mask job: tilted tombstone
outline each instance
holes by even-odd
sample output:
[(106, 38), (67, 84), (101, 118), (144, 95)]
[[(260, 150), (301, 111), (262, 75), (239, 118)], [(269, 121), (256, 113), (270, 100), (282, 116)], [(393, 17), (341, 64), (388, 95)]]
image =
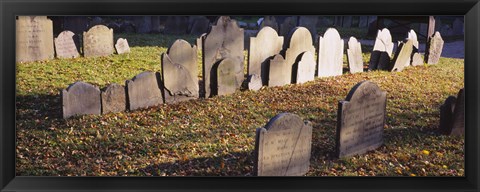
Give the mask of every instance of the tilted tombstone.
[(102, 114), (121, 112), (126, 110), (127, 105), (126, 100), (126, 96), (125, 87), (114, 83), (115, 84), (111, 84), (104, 89), (101, 93)]
[(130, 48), (127, 40), (123, 38), (119, 38), (118, 40), (117, 38), (117, 41), (115, 45), (115, 48), (117, 52), (117, 54), (121, 54), (128, 53), (130, 52)]
[(164, 32), (165, 34), (180, 35), (187, 34), (188, 24), (188, 16), (168, 16), (167, 19), (165, 26)]
[(238, 60), (234, 58), (226, 58), (215, 64), (213, 68), (214, 73), (212, 77), (212, 85), (213, 85), (211, 94), (216, 95), (226, 95), (234, 93), (242, 82), (237, 77), (237, 71), (241, 70), (240, 65), (238, 65)]
[(261, 77), (263, 86), (268, 84), (268, 64), (269, 58), (278, 53), (282, 50), (283, 44), (283, 40), (284, 40), (282, 36), (278, 36), (277, 32), (272, 28), (267, 26), (267, 27), (262, 28), (256, 37), (250, 37), (250, 46), (248, 54), (249, 54), (248, 59), (248, 74), (253, 75), (255, 74)]
[(101, 100), (100, 91), (97, 87), (87, 83), (83, 82), (75, 82), (67, 87), (67, 88), (62, 90), (61, 94), (62, 100), (62, 106), (63, 118), (68, 118), (72, 116), (79, 115), (95, 114), (96, 115), (101, 113)]
[(410, 62), (413, 50), (413, 42), (412, 40), (408, 40), (404, 43), (399, 43), (399, 48), (398, 46), (397, 52), (393, 60), (394, 63), (391, 69), (391, 71), (396, 71), (398, 72), (403, 70), (404, 68), (409, 66), (411, 62)]
[(342, 75), (343, 69), (343, 62), (344, 42), (341, 38), (337, 30), (333, 28), (328, 28), (323, 37), (319, 37), (318, 58), (318, 72), (317, 76), (321, 77), (325, 77)]
[(295, 16), (291, 16), (284, 19), (283, 23), (280, 24), (279, 33), (280, 36), (288, 36), (290, 34), (291, 30), (293, 30), (297, 25), (296, 17)]
[(365, 153), (370, 150), (373, 150), (379, 147), (383, 144), (383, 135), (385, 122), (386, 108), (386, 92), (380, 90), (380, 89), (375, 83), (368, 81), (362, 81), (354, 86), (350, 91), (344, 101), (340, 101), (338, 105), (336, 145), (337, 155), (340, 158)]
[(299, 84), (314, 80), (315, 74), (315, 68), (316, 64), (313, 53), (308, 51), (302, 53), (299, 57), (298, 63), (296, 63), (294, 68), (296, 68), (295, 73), (296, 71), (295, 84)]
[(272, 118), (266, 125), (264, 128), (259, 128), (256, 130), (255, 149), (255, 158), (254, 171), (257, 176), (302, 176), (308, 172), (310, 164), (311, 151), (312, 129), (308, 122), (305, 122), (297, 115), (289, 113), (281, 113)]
[(74, 33), (70, 31), (62, 31), (54, 40), (56, 55), (57, 58), (75, 58), (79, 57), (79, 54), (77, 48), (73, 39)]
[(198, 98), (199, 92), (197, 66), (197, 50), (196, 46), (191, 46), (186, 40), (176, 40), (167, 51), (167, 53), (162, 54), (162, 77), (165, 99), (165, 103), (173, 103), (186, 100)]
[(425, 59), (427, 64), (437, 64), (441, 55), (444, 43), (444, 42), (439, 32), (437, 31), (430, 39), (427, 46), (427, 51), (425, 55)]
[(113, 29), (109, 29), (109, 28), (103, 25), (96, 25), (91, 28), (86, 32), (83, 33), (83, 52), (85, 57), (107, 56), (113, 54), (114, 50), (113, 35)]
[(145, 71), (137, 75), (131, 80), (126, 81), (127, 92), (128, 98), (129, 110), (133, 110), (141, 108), (146, 108), (163, 104), (163, 99), (160, 87), (159, 86), (157, 74), (154, 72)]
[(210, 26), (210, 21), (204, 16), (195, 16), (197, 17), (193, 17), (192, 25), (189, 30), (190, 34), (196, 35), (200, 35), (204, 33), (208, 32), (209, 24)]
[(144, 34), (146, 33), (150, 33), (152, 30), (152, 17), (150, 16), (135, 16), (134, 19), (134, 21), (136, 33)]
[(244, 57), (244, 30), (238, 27), (236, 21), (227, 16), (220, 16), (217, 21), (216, 24), (212, 26), (208, 34), (204, 37), (202, 49), (203, 69), (203, 78), (205, 93), (205, 97), (211, 97), (211, 73), (215, 73), (212, 69), (213, 65), (225, 58), (230, 58), (230, 60), (235, 60), (235, 64), (239, 66), (235, 68), (236, 79), (235, 81), (237, 89), (240, 87), (244, 77), (243, 71)]
[(390, 32), (388, 29), (385, 28), (381, 30), (378, 30), (377, 36), (374, 44), (373, 51), (371, 54), (369, 65), (369, 70), (374, 70), (378, 69), (383, 70), (388, 70), (389, 68), (390, 61), (394, 46)]
[(285, 60), (281, 54), (276, 54), (273, 58), (269, 60), (269, 72), (268, 79), (269, 77), (268, 86), (271, 87), (278, 86), (282, 86), (290, 83), (289, 78), (290, 74), (288, 74), (288, 67), (290, 67), (286, 64)]
[(53, 24), (52, 21), (45, 16), (18, 16), (18, 19), (16, 21), (16, 52), (16, 62), (27, 62), (48, 60), (54, 58)]
[(347, 56), (350, 72), (350, 73), (354, 74), (353, 73), (363, 72), (363, 57), (361, 48), (361, 44), (356, 38), (352, 36), (349, 40), (348, 43)]
[(301, 26), (307, 28), (310, 32), (312, 36), (312, 41), (314, 41), (316, 40), (318, 35), (317, 33), (317, 29), (316, 29), (318, 21), (318, 16), (299, 16), (299, 25), (297, 26)]
[(261, 29), (268, 26), (269, 27), (270, 27), (276, 31), (277, 33), (279, 30), (278, 24), (274, 16), (265, 16), (260, 25), (260, 29)]
[(297, 74), (293, 74), (292, 68), (297, 59), (300, 54), (306, 51), (313, 53), (315, 53), (315, 47), (313, 46), (313, 42), (309, 30), (303, 27), (297, 27), (291, 31), (284, 46), (286, 67), (286, 72), (289, 83), (293, 83), (293, 77)]

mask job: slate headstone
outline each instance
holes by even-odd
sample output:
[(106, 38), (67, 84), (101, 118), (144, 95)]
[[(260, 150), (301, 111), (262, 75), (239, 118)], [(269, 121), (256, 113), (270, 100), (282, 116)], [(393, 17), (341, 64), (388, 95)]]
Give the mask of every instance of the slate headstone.
[(343, 69), (343, 62), (344, 42), (341, 38), (337, 30), (333, 28), (328, 28), (323, 37), (319, 37), (318, 60), (318, 72), (317, 76), (321, 77), (325, 77), (342, 75)]
[(371, 54), (369, 65), (369, 70), (374, 70), (378, 69), (383, 70), (388, 70), (389, 68), (390, 61), (394, 46), (390, 32), (388, 29), (385, 28), (381, 30), (378, 30), (377, 36), (374, 44), (373, 51)]
[(226, 58), (221, 60), (218, 64), (214, 66), (215, 74), (212, 79), (212, 84), (215, 86), (211, 88), (214, 95), (226, 95), (234, 93), (242, 82), (241, 80), (237, 78), (237, 71), (241, 70), (238, 59), (234, 58)]
[(267, 26), (262, 28), (256, 37), (250, 37), (250, 48), (248, 54), (249, 54), (248, 59), (248, 74), (251, 75), (255, 74), (261, 78), (263, 86), (268, 84), (268, 62), (271, 57), (278, 53), (282, 50), (284, 38), (282, 36), (278, 36), (277, 32), (272, 28)]
[(73, 39), (74, 33), (70, 31), (62, 31), (54, 40), (56, 54), (57, 58), (75, 58), (79, 57), (79, 54), (77, 48)]
[(295, 82), (297, 84), (301, 84), (310, 81), (314, 80), (315, 74), (315, 68), (316, 64), (313, 53), (308, 51), (302, 53), (299, 57), (300, 58), (296, 64), (294, 68), (296, 68), (296, 72), (295, 77), (296, 75)]
[(53, 25), (52, 21), (45, 16), (18, 16), (18, 19), (16, 21), (16, 52), (16, 62), (27, 62), (49, 60), (54, 58), (54, 50), (53, 29)]
[(351, 36), (348, 42), (347, 56), (350, 72), (350, 73), (354, 74), (353, 73), (363, 72), (363, 57), (361, 48), (361, 44), (355, 37)]
[(62, 100), (62, 106), (63, 118), (68, 118), (72, 116), (78, 115), (82, 115), (93, 114), (97, 115), (101, 113), (101, 103), (100, 92), (99, 88), (87, 83), (83, 82), (76, 82), (68, 86), (68, 88), (62, 90), (61, 94)]
[(427, 47), (428, 47), (427, 51), (425, 55), (425, 59), (427, 64), (437, 64), (441, 55), (444, 43), (444, 42), (439, 32), (438, 31), (432, 36), (434, 37), (431, 37)]
[(83, 52), (85, 57), (107, 56), (113, 54), (114, 50), (113, 37), (113, 30), (103, 25), (96, 25), (91, 28), (86, 32), (83, 33)]
[(270, 27), (276, 31), (277, 33), (279, 30), (278, 24), (274, 16), (265, 16), (260, 25), (260, 29), (261, 29), (268, 26), (269, 27)]
[(102, 114), (113, 113), (125, 111), (127, 106), (126, 101), (126, 96), (125, 87), (121, 85), (115, 84), (111, 84), (103, 90), (102, 89), (101, 96), (102, 110)]
[(167, 34), (176, 35), (180, 35), (187, 34), (188, 24), (188, 16), (168, 16), (167, 19), (165, 26), (164, 33)]
[(399, 44), (399, 49), (398, 47), (397, 52), (394, 59), (393, 60), (394, 64), (391, 70), (392, 71), (396, 71), (398, 72), (403, 70), (404, 68), (409, 66), (411, 62), (411, 57), (413, 50), (413, 41), (411, 40), (407, 40), (407, 42)]
[(119, 38), (118, 40), (117, 38), (117, 41), (115, 45), (115, 48), (117, 52), (117, 54), (121, 54), (128, 53), (130, 52), (130, 48), (127, 40), (123, 38)]
[(146, 71), (137, 75), (131, 80), (127, 80), (126, 83), (128, 98), (129, 106), (129, 110), (133, 110), (141, 108), (146, 108), (163, 104), (163, 100), (161, 91), (159, 86), (157, 74), (153, 72)]
[(284, 45), (286, 67), (286, 73), (288, 78), (288, 82), (295, 83), (292, 77), (294, 77), (292, 72), (292, 68), (300, 54), (306, 51), (313, 53), (315, 52), (315, 47), (313, 46), (313, 42), (309, 30), (303, 27), (297, 27), (292, 30), (288, 37), (286, 42)]
[(268, 86), (271, 87), (278, 86), (282, 86), (290, 83), (290, 77), (289, 79), (290, 74), (287, 74), (289, 70), (288, 69), (289, 66), (286, 63), (284, 57), (280, 54), (276, 54), (273, 58), (269, 60), (269, 73), (268, 78), (269, 76)]

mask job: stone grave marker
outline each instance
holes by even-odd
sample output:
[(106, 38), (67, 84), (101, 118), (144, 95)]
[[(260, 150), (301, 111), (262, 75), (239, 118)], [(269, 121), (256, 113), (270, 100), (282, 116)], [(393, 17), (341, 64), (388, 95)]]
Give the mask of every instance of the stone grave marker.
[(128, 53), (130, 52), (130, 48), (127, 40), (123, 38), (119, 38), (118, 40), (117, 38), (117, 41), (115, 45), (115, 48), (117, 52), (117, 54), (121, 54)]
[(226, 95), (234, 93), (239, 86), (243, 82), (237, 78), (237, 72), (241, 69), (239, 64), (238, 66), (238, 60), (235, 58), (226, 58), (221, 60), (218, 64), (214, 66), (215, 73), (213, 77), (213, 83), (214, 87), (212, 87), (212, 95)]
[(440, 121), (439, 132), (442, 134), (446, 135), (450, 135), (452, 131), (453, 120), (453, 116), (455, 108), (455, 104), (457, 99), (455, 96), (449, 96), (445, 101), (440, 107)]
[(191, 46), (186, 40), (176, 40), (167, 51), (167, 53), (162, 54), (162, 80), (164, 87), (165, 103), (173, 103), (186, 100), (198, 98), (199, 96), (198, 76), (197, 69), (197, 50), (196, 46)]
[(193, 17), (192, 25), (189, 30), (190, 34), (196, 35), (200, 35), (204, 33), (208, 32), (209, 24), (210, 26), (210, 21), (204, 16), (195, 16), (197, 17)]
[(75, 58), (79, 57), (79, 54), (77, 48), (73, 39), (74, 33), (70, 31), (62, 31), (54, 40), (56, 54), (57, 58)]
[(272, 28), (273, 29), (277, 32), (279, 31), (278, 23), (277, 22), (274, 16), (265, 16), (260, 25), (260, 29), (261, 29), (267, 26)]
[(52, 21), (45, 16), (18, 16), (18, 19), (16, 21), (16, 52), (16, 62), (27, 62), (48, 60), (54, 58), (54, 50), (53, 29), (53, 25)]
[(458, 92), (457, 97), (453, 96), (449, 96), (446, 100), (444, 104), (440, 108), (440, 124), (439, 131), (443, 134), (448, 135), (461, 136), (465, 134), (465, 99), (464, 90), (463, 88)]
[(386, 92), (380, 90), (380, 89), (376, 84), (369, 81), (362, 81), (353, 87), (348, 94), (345, 100), (339, 102), (337, 121), (337, 129), (336, 144), (337, 156), (340, 158), (365, 153), (370, 150), (373, 150), (379, 147), (383, 144), (383, 135), (385, 122), (386, 108)]
[(113, 29), (109, 29), (109, 28), (103, 25), (96, 25), (91, 28), (86, 32), (83, 33), (83, 52), (85, 57), (107, 56), (113, 54), (114, 50), (113, 37)]
[(408, 32), (407, 36), (407, 40), (412, 40), (412, 43), (414, 47), (414, 51), (417, 52), (418, 52), (419, 46), (419, 42), (417, 36), (417, 35), (413, 29), (412, 29)]
[(263, 86), (261, 77), (257, 74), (253, 74), (249, 76), (248, 81), (248, 89), (251, 90), (256, 91), (261, 89), (262, 87)]
[(398, 72), (403, 70), (404, 68), (409, 66), (411, 62), (410, 62), (413, 50), (413, 42), (412, 40), (408, 40), (405, 42), (399, 43), (399, 48), (398, 46), (397, 52), (393, 61), (394, 61), (394, 64), (391, 70), (392, 71), (396, 71)]
[(313, 53), (308, 51), (301, 53), (298, 63), (295, 64), (296, 72), (295, 83), (297, 84), (301, 84), (310, 81), (314, 80), (315, 74), (315, 68), (316, 64)]
[(312, 36), (312, 41), (314, 41), (316, 40), (318, 35), (316, 27), (317, 27), (318, 20), (318, 16), (299, 16), (299, 26), (301, 26), (307, 28), (310, 32)]
[(312, 129), (308, 122), (305, 122), (297, 115), (289, 113), (281, 113), (272, 118), (266, 125), (264, 128), (259, 128), (256, 130), (255, 155), (255, 159), (254, 170), (257, 176), (302, 176), (308, 172), (310, 164), (311, 151)]
[(414, 66), (423, 65), (423, 60), (420, 53), (419, 52), (419, 42), (416, 34), (414, 30), (413, 29), (409, 31), (407, 36), (407, 40), (412, 40), (413, 44), (413, 48), (412, 52), (410, 65)]
[(350, 72), (350, 73), (354, 74), (353, 73), (363, 72), (363, 57), (361, 48), (361, 44), (356, 38), (352, 36), (349, 40), (348, 43), (347, 56)]
[(369, 65), (369, 70), (388, 70), (389, 68), (390, 61), (394, 46), (390, 32), (387, 28), (385, 28), (381, 30), (378, 30), (377, 36), (374, 44), (373, 51), (371, 54)]
[(82, 115), (93, 114), (97, 115), (101, 113), (101, 103), (100, 92), (99, 88), (87, 83), (79, 81), (74, 83), (70, 85), (65, 89), (63, 89), (61, 93), (62, 101), (62, 106), (63, 118), (68, 118), (72, 116), (78, 115)]
[(163, 104), (163, 100), (161, 91), (159, 85), (158, 81), (157, 74), (154, 72), (145, 71), (137, 75), (131, 80), (126, 81), (127, 92), (128, 96), (129, 110), (133, 110), (141, 108), (146, 108)]
[(296, 18), (295, 16), (291, 16), (284, 19), (283, 23), (280, 24), (279, 33), (280, 36), (284, 36), (284, 37), (289, 35), (291, 31), (292, 30), (296, 27), (297, 23)]
[(431, 37), (427, 47), (427, 51), (425, 55), (425, 59), (427, 64), (437, 64), (441, 55), (444, 43), (444, 42), (439, 32), (438, 31), (432, 36), (434, 37)]
[(290, 83), (289, 78), (290, 74), (288, 74), (288, 66), (285, 61), (285, 60), (281, 54), (276, 54), (273, 58), (269, 60), (269, 72), (268, 79), (269, 77), (268, 86), (271, 87), (278, 86), (282, 86)]
[(126, 96), (125, 87), (114, 83), (115, 84), (111, 84), (103, 90), (102, 90), (101, 94), (102, 114), (121, 112), (126, 110), (127, 105), (126, 100)]
[(343, 69), (343, 62), (344, 42), (341, 38), (337, 30), (333, 28), (328, 28), (323, 37), (319, 37), (318, 58), (318, 71), (317, 76), (321, 77), (325, 77), (342, 75)]
[(297, 59), (300, 54), (306, 51), (313, 53), (315, 53), (315, 47), (313, 46), (313, 42), (309, 30), (303, 27), (297, 27), (292, 30), (287, 39), (286, 44), (284, 44), (285, 58), (286, 66), (287, 64), (286, 71), (287, 77), (289, 83), (296, 83), (292, 81), (294, 76), (297, 75), (292, 73), (292, 68)]
[(418, 53), (414, 53), (412, 59), (411, 65), (414, 66), (424, 65), (423, 64), (424, 59), (423, 59), (421, 54), (417, 52)]
[(165, 34), (180, 35), (187, 34), (188, 24), (188, 16), (168, 16), (166, 22), (164, 32)]

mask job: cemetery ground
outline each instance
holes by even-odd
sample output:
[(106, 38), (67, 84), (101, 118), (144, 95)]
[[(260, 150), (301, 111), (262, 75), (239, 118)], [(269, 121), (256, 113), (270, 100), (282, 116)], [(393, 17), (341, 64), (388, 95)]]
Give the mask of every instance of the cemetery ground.
[[(255, 134), (256, 128), (262, 127), (274, 116), (283, 112), (293, 113), (312, 123), (313, 130), (311, 164), (307, 176), (464, 176), (464, 138), (440, 135), (436, 132), (439, 125), (440, 107), (449, 95), (456, 95), (459, 89), (464, 87), (464, 59), (441, 58), (438, 64), (409, 67), (400, 72), (376, 71), (352, 74), (346, 72), (341, 76), (321, 78), (299, 85), (288, 85), (280, 87), (265, 87), (258, 91), (242, 90), (226, 96), (192, 100), (145, 109), (102, 115), (87, 115), (63, 119), (61, 115), (61, 103), (60, 90), (79, 80), (103, 87), (111, 83), (124, 85), (125, 81), (144, 71), (160, 71), (160, 56), (178, 37), (194, 43), (196, 36), (180, 36), (115, 34), (115, 40), (119, 37), (128, 39), (132, 53), (98, 58), (55, 59), (48, 61), (17, 64), (16, 129), (16, 175), (29, 176), (224, 176), (253, 176)], [(377, 84), (382, 90), (387, 91), (387, 113), (383, 144), (380, 148), (362, 155), (339, 159), (335, 157), (335, 142), (338, 102), (344, 99), (353, 86), (364, 79)], [(369, 61), (371, 47), (362, 47), (364, 64)], [(199, 53), (199, 76), (201, 76), (201, 61)], [(344, 69), (348, 66), (344, 55)]]

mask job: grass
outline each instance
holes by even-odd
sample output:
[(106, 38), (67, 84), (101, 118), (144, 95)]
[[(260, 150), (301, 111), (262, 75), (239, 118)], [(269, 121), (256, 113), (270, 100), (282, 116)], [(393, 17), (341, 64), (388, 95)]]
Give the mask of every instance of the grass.
[[(65, 120), (60, 117), (61, 103), (59, 91), (75, 81), (81, 80), (103, 87), (111, 83), (124, 84), (124, 81), (145, 70), (160, 71), (160, 55), (177, 38), (171, 36), (122, 34), (131, 44), (131, 53), (98, 58), (56, 59), (49, 61), (17, 64), (16, 129), (16, 175), (107, 176), (172, 176), (176, 175), (199, 176), (249, 176), (253, 174), (253, 152), (255, 141), (255, 129), (263, 126), (275, 115), (282, 112), (295, 113), (305, 120), (311, 121), (313, 126), (312, 153), (310, 169), (306, 176), (464, 176), (464, 138), (445, 136), (436, 133), (439, 122), (439, 107), (449, 95), (455, 95), (464, 85), (464, 67), (462, 59), (441, 58), (439, 64), (410, 67), (401, 72), (374, 71), (327, 78), (319, 78), (301, 85), (289, 85), (281, 87), (266, 87), (256, 92), (242, 91), (226, 96), (194, 100), (133, 111), (101, 115), (78, 116)], [(382, 90), (387, 91), (387, 119), (383, 146), (366, 154), (340, 159), (334, 157), (337, 105), (354, 85), (363, 80), (369, 80), (378, 84)], [(364, 54), (364, 62), (368, 62), (369, 54)], [(189, 42), (193, 42), (194, 37), (190, 37)]]

